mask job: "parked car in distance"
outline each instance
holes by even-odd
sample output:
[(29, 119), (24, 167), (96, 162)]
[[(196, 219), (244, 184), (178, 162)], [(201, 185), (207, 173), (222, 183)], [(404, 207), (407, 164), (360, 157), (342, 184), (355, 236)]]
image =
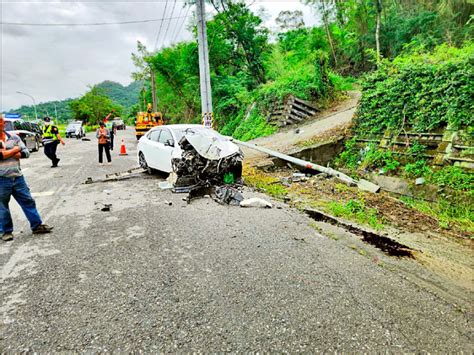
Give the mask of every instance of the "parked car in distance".
[(209, 128), (203, 127), (202, 125), (182, 124), (176, 124), (174, 125), (164, 125), (153, 128), (140, 138), (137, 147), (137, 157), (139, 165), (144, 169), (149, 171), (156, 170), (167, 173), (172, 172), (172, 159), (181, 157), (182, 152), (181, 148), (178, 144), (182, 137), (188, 134), (195, 134), (221, 141), (227, 141), (223, 144), (230, 144), (232, 150), (239, 151), (238, 146), (228, 140), (228, 138), (221, 135), (217, 132)]
[(112, 122), (115, 126), (117, 130), (125, 130), (126, 128), (126, 126), (123, 120), (121, 119), (116, 118), (112, 120)]
[(25, 125), (28, 131), (35, 133), (36, 136), (38, 141), (42, 144), (42, 127), (37, 123), (36, 122), (24, 121), (24, 125)]
[(40, 147), (41, 143), (41, 134), (37, 134), (37, 133), (30, 130), (33, 129), (33, 126), (29, 124), (31, 122), (27, 122), (21, 119), (10, 119), (6, 118), (5, 121), (5, 131), (10, 132), (20, 137), (24, 143), (30, 151), (38, 151)]
[(85, 137), (85, 130), (83, 126), (83, 122), (81, 121), (72, 121), (74, 122), (70, 122), (66, 128), (66, 138), (70, 138), (74, 137), (78, 139)]

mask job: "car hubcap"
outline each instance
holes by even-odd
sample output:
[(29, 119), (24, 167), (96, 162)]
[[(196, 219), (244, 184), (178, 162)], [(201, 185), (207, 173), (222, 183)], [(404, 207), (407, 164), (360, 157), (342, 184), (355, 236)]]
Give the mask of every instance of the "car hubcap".
[(140, 165), (143, 169), (147, 169), (148, 167), (145, 159), (143, 154), (141, 153), (139, 157), (139, 161)]

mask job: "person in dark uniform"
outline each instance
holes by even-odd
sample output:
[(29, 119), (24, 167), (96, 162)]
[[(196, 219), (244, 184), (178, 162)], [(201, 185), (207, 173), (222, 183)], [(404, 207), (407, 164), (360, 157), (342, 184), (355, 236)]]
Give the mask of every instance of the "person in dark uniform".
[(52, 124), (50, 117), (44, 117), (43, 138), (42, 140), (44, 148), (44, 153), (52, 162), (52, 168), (57, 167), (60, 160), (56, 155), (57, 145), (58, 147), (59, 141), (62, 145), (66, 145), (64, 141), (60, 136), (58, 128)]
[(112, 122), (112, 125), (110, 131), (110, 150), (113, 151), (114, 145), (114, 137), (116, 133), (116, 131), (115, 122)]

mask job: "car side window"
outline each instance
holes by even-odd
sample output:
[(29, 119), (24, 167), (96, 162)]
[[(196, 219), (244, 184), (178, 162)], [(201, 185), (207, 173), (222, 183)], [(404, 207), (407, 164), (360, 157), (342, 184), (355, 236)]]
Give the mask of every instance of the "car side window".
[(173, 138), (171, 134), (167, 129), (163, 129), (161, 134), (159, 138), (159, 142), (164, 144), (168, 141), (171, 141), (173, 146), (174, 143)]
[(150, 135), (149, 139), (152, 141), (157, 142), (159, 141), (159, 138), (161, 130), (155, 130), (151, 132)]

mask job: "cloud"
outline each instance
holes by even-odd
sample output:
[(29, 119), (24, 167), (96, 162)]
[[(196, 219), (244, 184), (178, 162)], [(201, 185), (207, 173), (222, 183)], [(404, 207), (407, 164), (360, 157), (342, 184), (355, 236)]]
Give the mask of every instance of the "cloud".
[[(131, 60), (131, 53), (136, 51), (136, 41), (141, 40), (151, 51), (160, 28), (160, 22), (122, 25), (61, 27), (17, 26), (1, 25), (1, 92), (0, 111), (17, 108), (23, 104), (30, 105), (32, 100), (15, 92), (19, 90), (34, 96), (37, 102), (56, 100), (79, 96), (85, 93), (88, 85), (95, 84), (105, 80), (117, 81), (125, 85), (131, 81), (131, 74), (135, 69)], [(157, 1), (131, 1), (125, 2), (104, 0), (100, 1), (35, 1), (16, 2), (3, 0), (1, 4), (1, 22), (42, 23), (89, 23), (130, 21), (184, 15), (182, 10), (183, 2), (178, 0), (172, 15), (172, 0), (166, 5), (165, 0)], [(189, 19), (181, 29), (182, 20), (172, 20), (168, 26), (168, 20), (162, 23), (158, 46), (170, 44), (178, 32), (178, 41), (192, 39), (192, 34), (186, 29)], [(283, 2), (277, 1), (258, 1), (250, 8), (256, 12), (260, 6), (266, 8), (270, 15), (266, 26), (274, 26), (274, 19), (281, 10), (306, 7), (296, 0)], [(307, 7), (305, 15), (312, 16)], [(190, 9), (189, 17), (195, 9)]]

